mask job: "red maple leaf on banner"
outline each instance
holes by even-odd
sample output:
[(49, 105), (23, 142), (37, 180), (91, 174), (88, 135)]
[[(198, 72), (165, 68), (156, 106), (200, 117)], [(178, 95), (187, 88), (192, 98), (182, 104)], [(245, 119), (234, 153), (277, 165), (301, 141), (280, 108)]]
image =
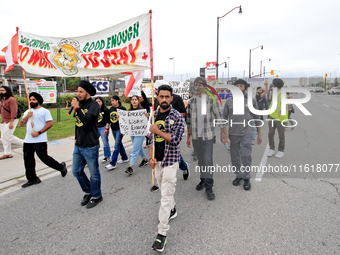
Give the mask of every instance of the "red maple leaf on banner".
[(142, 59), (145, 60), (148, 58), (148, 55), (144, 52)]

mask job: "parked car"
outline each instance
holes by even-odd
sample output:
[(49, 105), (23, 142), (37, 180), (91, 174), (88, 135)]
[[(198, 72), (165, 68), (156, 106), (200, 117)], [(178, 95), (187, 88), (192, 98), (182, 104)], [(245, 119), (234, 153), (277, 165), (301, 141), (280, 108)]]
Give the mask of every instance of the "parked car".
[(340, 87), (332, 87), (332, 88), (328, 90), (328, 94), (332, 94), (332, 95), (336, 94), (340, 94)]
[(324, 88), (320, 87), (315, 87), (314, 93), (315, 92), (324, 92)]

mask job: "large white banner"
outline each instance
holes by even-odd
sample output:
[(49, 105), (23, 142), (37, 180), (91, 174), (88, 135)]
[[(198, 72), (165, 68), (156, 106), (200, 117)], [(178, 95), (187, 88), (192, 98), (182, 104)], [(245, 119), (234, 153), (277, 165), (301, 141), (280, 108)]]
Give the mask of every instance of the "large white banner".
[(148, 119), (145, 115), (146, 111), (145, 109), (142, 110), (126, 111), (118, 109), (117, 108), (117, 112), (119, 116), (119, 120), (120, 130), (122, 134), (125, 134), (131, 136), (143, 136), (147, 135), (148, 131)]
[(120, 74), (124, 72), (150, 69), (150, 12), (131, 19), (114, 26), (93, 34), (79, 37), (50, 37), (31, 34), (23, 31), (18, 32), (19, 47), (18, 62), (27, 72), (40, 75), (66, 77), (73, 76), (82, 77), (91, 76)]

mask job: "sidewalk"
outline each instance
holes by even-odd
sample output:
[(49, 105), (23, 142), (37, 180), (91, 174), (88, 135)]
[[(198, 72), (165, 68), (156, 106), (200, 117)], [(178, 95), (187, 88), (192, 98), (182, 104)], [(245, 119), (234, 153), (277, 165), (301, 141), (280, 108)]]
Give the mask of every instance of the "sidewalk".
[[(23, 150), (21, 146), (13, 146), (12, 149), (13, 158), (2, 160), (0, 160), (0, 193), (1, 193), (10, 188), (20, 186), (27, 181), (25, 175), (25, 171), (23, 157)], [(65, 162), (70, 175), (73, 157), (74, 143), (74, 136), (58, 140), (48, 142), (48, 155), (54, 158), (59, 162)], [(35, 154), (36, 164), (36, 170), (37, 174), (40, 178), (51, 175), (60, 175), (60, 173), (54, 169), (50, 168), (40, 161), (40, 160)], [(126, 135), (123, 138), (123, 142), (125, 149), (132, 145), (131, 138)], [(99, 138), (100, 142), (99, 159), (99, 164), (103, 157), (103, 147), (101, 138)], [(115, 142), (110, 131), (109, 140), (111, 148), (111, 154), (112, 154)], [(0, 146), (2, 150), (2, 144), (0, 139)], [(3, 152), (1, 149), (0, 156)]]

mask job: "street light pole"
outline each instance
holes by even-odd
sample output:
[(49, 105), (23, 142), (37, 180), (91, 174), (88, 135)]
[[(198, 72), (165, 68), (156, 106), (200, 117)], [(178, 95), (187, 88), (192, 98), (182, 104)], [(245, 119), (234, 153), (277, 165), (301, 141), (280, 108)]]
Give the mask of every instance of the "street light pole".
[(228, 59), (228, 78), (227, 83), (229, 80), (229, 58), (231, 57), (227, 57)]
[(168, 59), (173, 60), (173, 82), (175, 80), (174, 76), (175, 78), (175, 58), (173, 57)]
[[(340, 77), (340, 63), (339, 66), (339, 73), (338, 77)], [(339, 53), (339, 55), (340, 55), (340, 54)]]
[(260, 61), (260, 77), (262, 77), (262, 62), (266, 61), (267, 60), (271, 61), (271, 58), (268, 58), (262, 61)]
[(221, 17), (217, 17), (217, 49), (216, 66), (216, 80), (218, 80), (218, 68), (219, 62), (218, 64), (219, 48), (219, 20), (223, 18), (227, 15), (234, 10), (239, 8), (239, 14), (242, 14), (242, 9), (241, 5), (239, 6), (234, 8), (227, 13)]
[(249, 78), (251, 78), (251, 52), (256, 49), (260, 47), (261, 47), (261, 50), (263, 50), (263, 45), (261, 45), (254, 48), (255, 49), (250, 49), (249, 58)]

